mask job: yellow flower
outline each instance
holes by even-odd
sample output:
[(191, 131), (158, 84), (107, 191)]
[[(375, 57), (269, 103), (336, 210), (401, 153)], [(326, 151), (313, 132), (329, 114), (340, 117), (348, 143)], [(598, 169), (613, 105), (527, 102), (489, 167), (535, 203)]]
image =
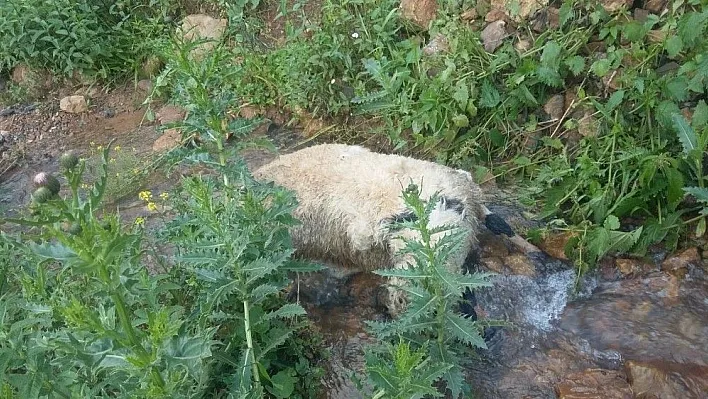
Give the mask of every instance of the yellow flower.
[(148, 202), (147, 207), (148, 210), (152, 212), (157, 211), (157, 205), (153, 202)]
[(115, 163), (116, 161), (116, 159), (114, 158), (110, 158), (109, 162), (111, 163)]
[(143, 226), (145, 222), (145, 219), (142, 217), (137, 217), (134, 222), (135, 226)]
[(97, 146), (96, 149), (97, 151), (101, 151), (103, 150), (103, 146), (101, 145)]
[(169, 194), (166, 192), (164, 192), (160, 194), (160, 198), (164, 201), (165, 201), (169, 198)]
[(152, 198), (152, 193), (149, 191), (141, 191), (139, 194), (139, 198), (144, 201), (149, 202)]
[(117, 152), (120, 152), (121, 150), (121, 146), (115, 146), (114, 150)]

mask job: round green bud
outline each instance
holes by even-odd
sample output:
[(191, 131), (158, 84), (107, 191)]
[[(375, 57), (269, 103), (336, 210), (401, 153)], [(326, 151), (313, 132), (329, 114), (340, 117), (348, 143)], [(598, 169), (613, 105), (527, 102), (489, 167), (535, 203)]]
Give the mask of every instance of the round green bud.
[(54, 193), (52, 193), (50, 189), (46, 187), (42, 186), (37, 189), (32, 195), (33, 198), (35, 202), (40, 204), (45, 202), (53, 197)]
[(59, 160), (60, 165), (66, 170), (71, 170), (78, 164), (79, 160), (79, 159), (72, 151), (68, 151), (61, 155), (60, 159)]

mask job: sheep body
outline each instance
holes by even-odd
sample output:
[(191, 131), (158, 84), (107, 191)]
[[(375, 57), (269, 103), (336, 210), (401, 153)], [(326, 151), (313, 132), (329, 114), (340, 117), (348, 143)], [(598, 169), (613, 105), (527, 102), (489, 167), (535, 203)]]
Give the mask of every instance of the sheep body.
[(481, 203), (482, 192), (469, 173), (426, 161), (401, 156), (376, 153), (362, 147), (337, 144), (325, 144), (311, 147), (282, 156), (252, 173), (256, 179), (272, 181), (295, 192), (299, 204), (293, 215), (303, 223), (291, 231), (295, 248), (299, 256), (340, 265), (351, 272), (406, 266), (409, 259), (398, 254), (403, 245), (400, 236), (415, 238), (415, 232), (403, 230), (392, 233), (389, 228), (394, 219), (406, 216), (406, 208), (400, 192), (412, 181), (421, 188), (421, 198), (428, 200), (435, 192), (442, 198), (431, 215), (429, 227), (451, 225), (463, 228), (469, 233), (457, 256), (449, 264), (450, 271), (459, 271), (466, 255), (476, 243), (476, 233), (486, 210)]

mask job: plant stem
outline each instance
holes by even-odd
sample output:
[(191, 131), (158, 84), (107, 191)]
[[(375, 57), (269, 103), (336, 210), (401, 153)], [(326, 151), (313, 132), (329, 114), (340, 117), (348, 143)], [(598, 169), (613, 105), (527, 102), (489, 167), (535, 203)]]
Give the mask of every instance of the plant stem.
[(253, 345), (250, 318), (250, 305), (248, 300), (243, 300), (244, 312), (244, 325), (247, 345), (250, 355), (252, 367), (253, 377), (256, 383), (260, 385), (260, 380)]

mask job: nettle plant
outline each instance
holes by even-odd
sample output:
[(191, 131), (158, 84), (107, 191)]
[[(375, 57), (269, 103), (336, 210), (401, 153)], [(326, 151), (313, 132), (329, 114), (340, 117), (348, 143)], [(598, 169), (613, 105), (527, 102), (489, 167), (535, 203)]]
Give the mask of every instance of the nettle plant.
[[(465, 383), (463, 372), (463, 352), (469, 354), (471, 348), (487, 348), (481, 333), (489, 323), (477, 321), (461, 316), (458, 304), (465, 290), (492, 286), (489, 280), (491, 275), (486, 273), (462, 274), (449, 271), (446, 264), (464, 241), (464, 231), (443, 226), (435, 229), (428, 229), (430, 215), (438, 202), (437, 196), (433, 196), (427, 201), (421, 200), (419, 187), (411, 183), (402, 195), (407, 207), (416, 216), (416, 220), (399, 223), (397, 227), (411, 229), (420, 234), (420, 239), (405, 239), (405, 246), (402, 252), (411, 256), (413, 262), (408, 269), (382, 270), (375, 272), (383, 276), (399, 278), (408, 282), (403, 288), (408, 294), (409, 306), (399, 318), (390, 322), (369, 322), (370, 329), (377, 338), (383, 342), (400, 341), (394, 346), (387, 345), (383, 353), (374, 350), (367, 355), (367, 369), (370, 380), (378, 390), (374, 397), (392, 397), (396, 398), (432, 396), (441, 397), (445, 395), (430, 387), (433, 382), (443, 381), (454, 398), (470, 396), (470, 388)], [(433, 239), (434, 234), (445, 233), (441, 238)]]
[(2, 235), (0, 267), (0, 334), (7, 339), (0, 340), (0, 386), (5, 397), (38, 398), (100, 397), (188, 398), (205, 397), (312, 397), (321, 371), (314, 365), (317, 355), (310, 350), (315, 341), (306, 341), (292, 334), (305, 325), (304, 310), (297, 304), (286, 304), (279, 292), (289, 283), (286, 272), (304, 266), (290, 261), (292, 250), (287, 228), (295, 222), (289, 213), (295, 203), (290, 193), (254, 182), (240, 167), (230, 175), (232, 185), (219, 178), (188, 178), (176, 192), (175, 208), (182, 212), (164, 233), (178, 254), (168, 271), (159, 272), (145, 263), (145, 242), (155, 240), (141, 222), (124, 226), (117, 217), (100, 208), (108, 179), (109, 145), (103, 150), (99, 176), (91, 185), (82, 180), (87, 162), (68, 152), (60, 161), (68, 189), (63, 197), (60, 179), (48, 173), (37, 174), (30, 213), (23, 218), (3, 220), (27, 227), (17, 238)]

